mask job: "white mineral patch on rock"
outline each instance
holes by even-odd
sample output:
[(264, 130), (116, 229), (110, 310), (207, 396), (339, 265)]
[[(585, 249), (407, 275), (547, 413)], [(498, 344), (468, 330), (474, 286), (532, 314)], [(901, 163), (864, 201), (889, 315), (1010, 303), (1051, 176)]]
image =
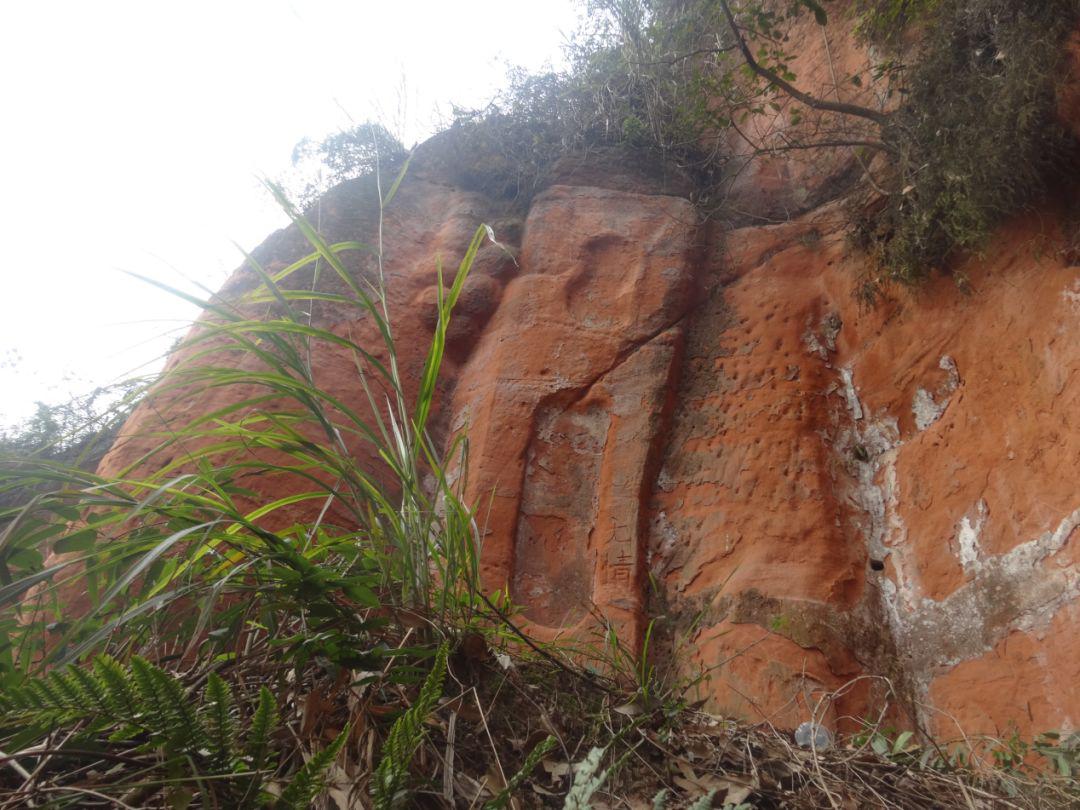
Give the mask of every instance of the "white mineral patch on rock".
[(1071, 287), (1067, 287), (1062, 293), (1062, 297), (1067, 303), (1071, 304), (1074, 309), (1080, 311), (1080, 278), (1073, 283)]
[(985, 501), (980, 500), (975, 508), (975, 516), (966, 515), (960, 520), (957, 536), (957, 554), (962, 566), (966, 572), (970, 572), (978, 563), (980, 558), (980, 545), (979, 538), (984, 527), (987, 515), (987, 507)]
[(947, 355), (943, 355), (939, 361), (939, 368), (947, 372), (947, 378), (936, 390), (933, 394), (923, 388), (918, 389), (913, 400), (912, 409), (915, 419), (916, 427), (920, 432), (925, 430), (940, 419), (948, 406), (952, 394), (959, 385), (959, 374), (954, 359)]
[(843, 385), (843, 391), (847, 406), (854, 420), (861, 420), (863, 417), (863, 412), (853, 381), (852, 370), (848, 367), (844, 367), (840, 373)]

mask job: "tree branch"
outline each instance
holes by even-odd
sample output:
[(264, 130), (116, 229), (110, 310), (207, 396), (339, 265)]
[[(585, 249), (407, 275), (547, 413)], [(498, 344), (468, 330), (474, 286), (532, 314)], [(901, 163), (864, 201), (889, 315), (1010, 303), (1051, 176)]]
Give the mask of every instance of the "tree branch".
[(771, 70), (758, 63), (740, 32), (727, 0), (720, 0), (720, 6), (735, 39), (737, 46), (747, 65), (753, 72), (801, 103), (813, 109), (859, 117), (872, 121), (883, 128), (889, 124), (890, 118), (887, 114), (859, 105), (840, 102), (832, 102), (814, 97), (798, 89)]
[(836, 139), (805, 143), (789, 142), (779, 146), (763, 146), (757, 147), (757, 151), (764, 153), (818, 149), (823, 148), (859, 148), (859, 147), (891, 153), (896, 151), (891, 147), (879, 141), (844, 139)]

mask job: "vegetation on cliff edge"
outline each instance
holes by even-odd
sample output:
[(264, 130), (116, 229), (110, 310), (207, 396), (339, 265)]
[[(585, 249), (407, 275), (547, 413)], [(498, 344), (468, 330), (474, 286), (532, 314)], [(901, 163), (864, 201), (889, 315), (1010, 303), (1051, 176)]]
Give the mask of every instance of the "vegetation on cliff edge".
[[(461, 180), (495, 193), (528, 197), (541, 185), (560, 156), (616, 146), (678, 166), (696, 181), (698, 202), (709, 212), (724, 214), (724, 186), (742, 165), (745, 146), (760, 156), (842, 150), (851, 151), (874, 201), (852, 207), (853, 240), (872, 258), (867, 291), (891, 282), (914, 283), (950, 267), (954, 259), (982, 248), (993, 229), (1009, 217), (1044, 200), (1076, 163), (1076, 140), (1057, 116), (1057, 90), (1067, 76), (1064, 43), (1080, 22), (1080, 3), (1075, 0), (1017, 3), (1012, 0), (863, 0), (847, 5), (791, 0), (588, 0), (586, 22), (568, 47), (569, 66), (565, 71), (534, 74), (512, 72), (507, 90), (485, 110), (459, 111), (451, 130), (467, 147), (459, 152)], [(835, 77), (835, 86), (816, 94), (801, 88), (792, 67), (791, 33), (809, 20), (832, 26), (848, 14), (879, 55), (866, 73)], [(750, 116), (772, 113), (776, 120), (765, 138), (743, 129)], [(912, 27), (914, 44), (905, 46), (903, 32)]]

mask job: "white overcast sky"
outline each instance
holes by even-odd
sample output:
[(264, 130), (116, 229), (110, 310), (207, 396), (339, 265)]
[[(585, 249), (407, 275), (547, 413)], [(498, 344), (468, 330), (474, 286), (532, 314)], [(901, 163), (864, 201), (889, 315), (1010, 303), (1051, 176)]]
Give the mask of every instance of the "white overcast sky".
[[(280, 175), (288, 166), (293, 145), (304, 136), (317, 137), (377, 115), (412, 141), (427, 136), (451, 103), (483, 105), (501, 84), (507, 62), (534, 69), (561, 59), (560, 46), (578, 19), (574, 0), (182, 0), (0, 0), (0, 301), (0, 426), (28, 415), (36, 400), (54, 401), (126, 375), (159, 354), (193, 312), (187, 305), (123, 273), (127, 270), (192, 290), (191, 280), (216, 288), (241, 260), (233, 241), (249, 249), (284, 221), (255, 178)], [(404, 122), (397, 113), (402, 97), (407, 101)]]

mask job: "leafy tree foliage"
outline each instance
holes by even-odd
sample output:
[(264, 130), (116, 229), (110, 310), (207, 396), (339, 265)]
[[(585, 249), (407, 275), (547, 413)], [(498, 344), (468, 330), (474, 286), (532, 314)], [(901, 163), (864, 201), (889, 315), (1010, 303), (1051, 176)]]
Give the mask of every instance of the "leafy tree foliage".
[(365, 122), (349, 129), (334, 133), (318, 140), (304, 138), (294, 148), (292, 155), (293, 175), (285, 184), (293, 201), (301, 210), (306, 210), (327, 190), (340, 182), (373, 173), (377, 167), (393, 170), (399, 167), (406, 153), (401, 141), (384, 126), (376, 122)]
[(856, 240), (876, 258), (879, 270), (868, 289), (889, 281), (918, 282), (936, 270), (946, 269), (954, 257), (979, 250), (1002, 220), (1042, 200), (1077, 156), (1077, 143), (1057, 117), (1057, 87), (1063, 79), (1064, 40), (1080, 20), (1080, 1), (1062, 0), (1018, 4), (1009, 0), (939, 0), (933, 3), (880, 3), (879, 17), (866, 10), (863, 19), (870, 31), (895, 17), (898, 8), (922, 8), (928, 28), (914, 62), (901, 75), (906, 100), (891, 117), (885, 136), (894, 147), (894, 162), (881, 179), (889, 193), (873, 210), (856, 218)]
[[(124, 421), (131, 412), (145, 388), (144, 381), (130, 381), (118, 384), (99, 387), (86, 394), (52, 405), (38, 401), (33, 415), (21, 423), (0, 429), (0, 463), (14, 466), (27, 459), (73, 465), (85, 470), (93, 470), (112, 444)], [(0, 488), (0, 508), (25, 503), (32, 493), (20, 486)]]

